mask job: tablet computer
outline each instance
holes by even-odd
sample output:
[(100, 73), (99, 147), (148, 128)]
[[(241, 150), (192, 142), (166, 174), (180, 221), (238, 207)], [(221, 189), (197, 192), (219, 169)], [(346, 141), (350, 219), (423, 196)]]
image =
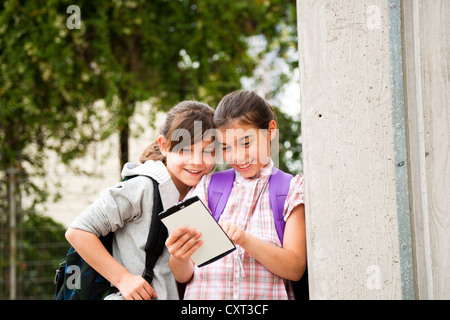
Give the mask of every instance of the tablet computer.
[(219, 259), (234, 251), (236, 247), (213, 217), (208, 209), (203, 203), (198, 196), (194, 196), (178, 203), (164, 211), (159, 213), (159, 217), (168, 230), (169, 234), (181, 227), (186, 225), (189, 229), (194, 228), (197, 232), (201, 232), (201, 239), (204, 243), (192, 254), (191, 258), (197, 267), (202, 267)]

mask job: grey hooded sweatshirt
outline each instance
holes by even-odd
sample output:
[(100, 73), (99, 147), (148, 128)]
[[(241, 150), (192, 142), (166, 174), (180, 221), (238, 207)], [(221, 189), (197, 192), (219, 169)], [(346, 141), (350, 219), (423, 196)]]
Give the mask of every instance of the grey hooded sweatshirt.
[[(150, 160), (141, 165), (127, 163), (122, 170), (122, 177), (139, 175), (138, 176), (120, 183), (113, 187), (103, 190), (98, 198), (80, 215), (71, 223), (70, 227), (87, 231), (99, 236), (114, 232), (113, 249), (113, 257), (127, 269), (131, 274), (142, 275), (145, 265), (145, 247), (151, 222), (153, 205), (153, 183), (148, 177), (154, 178), (159, 184), (159, 189), (164, 210), (175, 204), (179, 201), (179, 193), (174, 184), (168, 171), (162, 162)], [(169, 259), (170, 255), (166, 247), (154, 267), (154, 278), (152, 284), (159, 300), (179, 299), (176, 283), (169, 267)], [(120, 293), (114, 297), (108, 296), (109, 299), (121, 299)]]

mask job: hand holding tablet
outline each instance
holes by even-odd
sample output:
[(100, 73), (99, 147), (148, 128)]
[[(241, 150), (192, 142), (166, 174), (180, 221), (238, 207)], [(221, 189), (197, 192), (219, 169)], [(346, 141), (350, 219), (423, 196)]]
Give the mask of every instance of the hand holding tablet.
[[(215, 220), (207, 208), (197, 196), (194, 197), (187, 199), (164, 211), (159, 214), (160, 219), (166, 226), (170, 234), (181, 227), (186, 226), (186, 232), (192, 232), (186, 235), (193, 243), (200, 240), (204, 243), (192, 254), (191, 258), (198, 267), (202, 267), (223, 257), (235, 250), (235, 246)], [(196, 235), (193, 229), (198, 232)]]

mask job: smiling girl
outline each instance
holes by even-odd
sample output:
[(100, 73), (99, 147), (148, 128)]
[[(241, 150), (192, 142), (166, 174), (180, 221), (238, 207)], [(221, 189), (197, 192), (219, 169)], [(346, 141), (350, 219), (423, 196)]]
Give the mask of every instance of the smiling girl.
[[(277, 233), (269, 199), (269, 180), (274, 170), (270, 150), (271, 142), (276, 136), (277, 125), (275, 112), (272, 107), (253, 91), (238, 91), (229, 94), (222, 99), (215, 112), (214, 123), (218, 131), (217, 141), (223, 150), (223, 158), (235, 172), (235, 178), (228, 201), (219, 221), (226, 233), (236, 245), (236, 251), (211, 264), (198, 269), (189, 258), (201, 244), (201, 236), (193, 230), (186, 231), (185, 227), (174, 231), (165, 242), (171, 254), (170, 265), (177, 281), (187, 284), (184, 299), (294, 299), (293, 292), (289, 280), (295, 281), (301, 279), (306, 267), (306, 245), (303, 188), (303, 178), (300, 174), (291, 179), (288, 193), (284, 206), (285, 229), (281, 240)], [(204, 203), (208, 203), (208, 190), (212, 176), (207, 174), (187, 196), (198, 195)]]
[[(141, 165), (128, 163), (123, 167), (122, 178), (136, 176), (113, 187), (103, 190), (99, 198), (73, 221), (66, 233), (66, 238), (86, 262), (118, 289), (118, 293), (109, 295), (104, 299), (179, 299), (176, 283), (168, 265), (169, 253), (165, 247), (154, 268), (154, 277), (151, 285), (141, 276), (145, 266), (145, 247), (151, 222), (153, 206), (153, 183), (150, 177), (157, 181), (164, 210), (175, 204), (185, 196), (189, 190), (199, 182), (202, 176), (210, 172), (214, 162), (214, 146), (204, 136), (206, 131), (213, 128), (213, 109), (207, 105), (196, 101), (184, 101), (175, 106), (167, 115), (165, 122), (156, 141), (147, 148), (141, 157)], [(114, 231), (113, 250), (112, 256), (100, 242), (99, 237)], [(183, 139), (177, 134), (183, 132)]]

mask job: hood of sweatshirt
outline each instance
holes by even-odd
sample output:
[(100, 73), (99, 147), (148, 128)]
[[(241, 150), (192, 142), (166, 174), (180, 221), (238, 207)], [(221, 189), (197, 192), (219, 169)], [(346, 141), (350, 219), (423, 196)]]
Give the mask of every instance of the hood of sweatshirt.
[(166, 167), (161, 161), (148, 160), (144, 164), (126, 163), (123, 168), (121, 174), (123, 178), (131, 176), (141, 175), (150, 177), (156, 180), (159, 184), (163, 184), (171, 180), (171, 176)]

